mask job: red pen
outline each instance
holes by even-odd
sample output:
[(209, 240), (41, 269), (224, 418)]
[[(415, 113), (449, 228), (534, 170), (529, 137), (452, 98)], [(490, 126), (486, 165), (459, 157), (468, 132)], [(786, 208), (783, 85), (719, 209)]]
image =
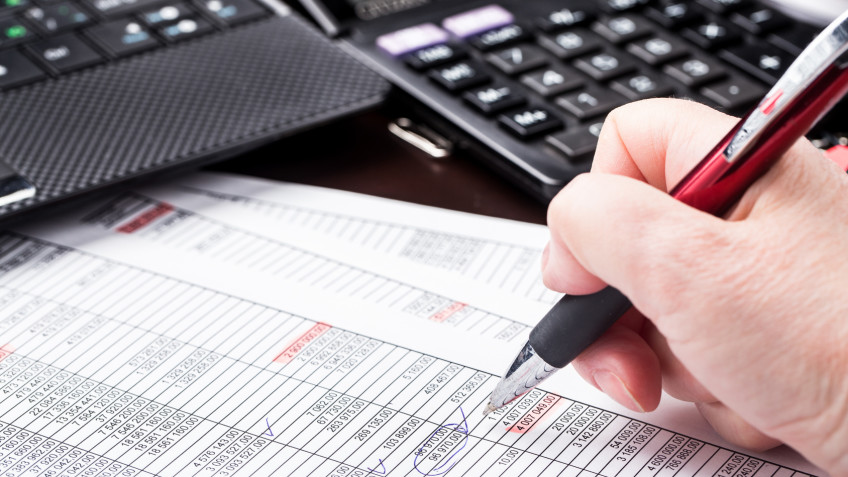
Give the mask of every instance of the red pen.
[[(761, 102), (738, 123), (712, 151), (670, 191), (671, 196), (698, 209), (717, 215), (723, 214), (801, 137), (848, 92), (848, 15), (847, 11), (825, 29), (799, 56)], [(529, 339), (491, 395), (484, 414), (499, 409), (531, 389), (571, 361), (594, 342), (632, 306), (629, 300), (616, 289), (608, 287), (594, 294), (577, 296), (566, 295), (547, 313), (531, 332)]]

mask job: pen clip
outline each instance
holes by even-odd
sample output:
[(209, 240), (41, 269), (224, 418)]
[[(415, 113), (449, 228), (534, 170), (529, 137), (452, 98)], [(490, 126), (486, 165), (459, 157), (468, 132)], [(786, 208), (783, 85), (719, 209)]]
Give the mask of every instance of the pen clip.
[(815, 93), (813, 86), (818, 79), (835, 68), (846, 71), (839, 63), (839, 59), (848, 49), (848, 10), (826, 28), (808, 45), (764, 98), (748, 116), (728, 143), (724, 151), (725, 160), (729, 163), (733, 163), (741, 157), (745, 157), (752, 145), (757, 144), (773, 122), (778, 120), (791, 108), (807, 95)]

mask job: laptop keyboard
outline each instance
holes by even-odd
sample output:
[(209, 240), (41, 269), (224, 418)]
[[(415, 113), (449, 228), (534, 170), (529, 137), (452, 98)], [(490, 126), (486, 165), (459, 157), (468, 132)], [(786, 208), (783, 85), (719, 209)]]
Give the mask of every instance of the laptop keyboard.
[(540, 15), (538, 10), (530, 15), (494, 3), (381, 35), (375, 45), (400, 66), (427, 77), (436, 88), (462, 100), (465, 109), (456, 114), (488, 118), (500, 130), (524, 143), (555, 152), (551, 160), (565, 160), (587, 171), (604, 117), (616, 107), (627, 102), (654, 97), (688, 97), (730, 113), (741, 114), (763, 96), (816, 33), (816, 29), (789, 19), (779, 12), (749, 0), (611, 0), (579, 2), (544, 2), (551, 7)]
[(267, 16), (271, 13), (254, 0), (199, 0), (188, 2), (160, 0), (0, 0), (0, 89), (6, 90), (102, 63), (116, 60), (141, 52), (174, 44), (186, 39), (225, 29), (234, 25)]

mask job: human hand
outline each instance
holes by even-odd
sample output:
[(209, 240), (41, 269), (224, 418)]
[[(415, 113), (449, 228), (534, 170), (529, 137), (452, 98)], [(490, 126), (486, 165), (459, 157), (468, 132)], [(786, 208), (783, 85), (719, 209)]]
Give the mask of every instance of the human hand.
[(800, 141), (763, 177), (753, 185), (725, 220), (693, 209), (665, 194), (736, 124), (736, 120), (690, 101), (649, 100), (620, 107), (605, 120), (591, 173), (576, 177), (551, 203), (547, 217), (552, 237), (543, 257), (543, 277), (548, 288), (572, 294), (587, 294), (612, 284), (630, 299), (635, 308), (573, 362), (578, 373), (629, 409), (648, 412), (658, 405), (662, 388), (673, 397), (693, 402), (716, 430), (730, 442), (759, 450), (786, 443), (832, 474), (848, 476), (848, 255), (843, 244), (848, 237), (848, 177), (804, 139)]

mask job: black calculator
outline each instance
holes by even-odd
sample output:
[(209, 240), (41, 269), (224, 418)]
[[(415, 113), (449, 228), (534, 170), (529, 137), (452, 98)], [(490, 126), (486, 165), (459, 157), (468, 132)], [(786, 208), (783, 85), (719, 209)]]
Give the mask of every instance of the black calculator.
[(613, 109), (628, 102), (655, 97), (687, 98), (739, 116), (758, 101), (820, 30), (753, 0), (508, 0), (494, 1), (425, 0), (381, 1), (366, 0), (304, 1), (327, 30), (416, 102), (425, 117), (437, 118), (436, 124), (462, 133), (464, 142), (540, 200), (549, 200), (571, 177), (589, 170), (603, 120)]

